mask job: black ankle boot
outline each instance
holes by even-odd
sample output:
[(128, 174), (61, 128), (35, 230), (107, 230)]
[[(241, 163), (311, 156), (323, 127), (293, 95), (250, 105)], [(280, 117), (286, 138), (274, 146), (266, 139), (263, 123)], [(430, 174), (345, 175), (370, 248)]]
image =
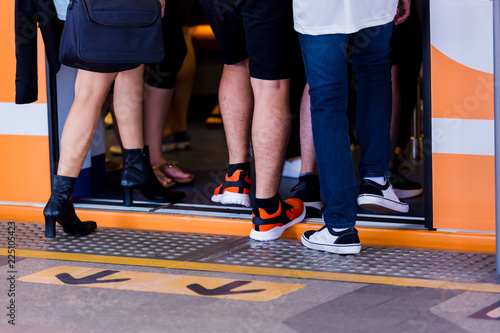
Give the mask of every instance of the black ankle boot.
[(76, 178), (55, 175), (53, 179), (52, 190), (51, 196), (47, 204), (44, 209), (43, 213), (45, 217), (45, 236), (53, 239), (56, 235), (55, 222), (58, 222), (66, 233), (73, 235), (77, 237), (88, 235), (97, 228), (97, 224), (92, 221), (81, 222), (77, 216), (73, 205), (71, 201), (71, 196), (73, 192), (76, 181)]
[(145, 149), (123, 149), (123, 153), (125, 162), (121, 183), (124, 193), (124, 206), (130, 206), (133, 204), (132, 193), (134, 189), (139, 189), (142, 195), (152, 201), (158, 202), (171, 203), (184, 199), (187, 195), (183, 192), (179, 191), (169, 191), (164, 188), (155, 176), (150, 160), (148, 145), (143, 148)]

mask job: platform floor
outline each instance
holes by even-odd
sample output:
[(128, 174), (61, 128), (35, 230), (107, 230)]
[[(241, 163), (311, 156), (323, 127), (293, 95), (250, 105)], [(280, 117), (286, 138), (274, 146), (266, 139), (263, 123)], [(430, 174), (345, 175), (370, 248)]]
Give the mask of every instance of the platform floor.
[[(9, 325), (5, 314), (0, 325), (0, 332), (454, 332), (500, 332), (500, 279), (495, 272), (494, 254), (386, 247), (364, 245), (361, 254), (341, 256), (307, 249), (296, 240), (279, 240), (271, 242), (256, 242), (246, 237), (129, 229), (100, 228), (90, 236), (79, 238), (65, 235), (58, 226), (58, 238), (48, 240), (43, 235), (43, 224), (16, 222), (16, 262), (12, 269), (7, 256), (8, 238), (8, 221), (0, 221), (0, 272), (0, 292), (4, 311), (12, 298), (16, 302), (16, 326)], [(15, 275), (15, 298), (8, 297), (7, 292), (12, 286), (7, 277)]]

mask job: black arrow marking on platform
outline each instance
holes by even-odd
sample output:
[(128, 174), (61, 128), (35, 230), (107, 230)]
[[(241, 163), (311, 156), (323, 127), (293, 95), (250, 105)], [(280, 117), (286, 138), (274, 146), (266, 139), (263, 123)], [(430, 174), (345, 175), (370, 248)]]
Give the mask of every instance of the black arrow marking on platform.
[(253, 281), (234, 281), (223, 286), (212, 289), (208, 289), (198, 284), (191, 284), (186, 287), (199, 295), (208, 296), (216, 296), (231, 295), (252, 293), (256, 293), (261, 292), (266, 290), (264, 289), (245, 290), (239, 291), (233, 291), (233, 289), (246, 285)]
[(67, 273), (63, 273), (56, 275), (59, 280), (65, 284), (73, 285), (92, 284), (105, 283), (122, 282), (127, 281), (132, 279), (128, 278), (120, 279), (102, 280), (98, 280), (98, 279), (120, 272), (113, 270), (106, 270), (81, 278), (75, 278)]

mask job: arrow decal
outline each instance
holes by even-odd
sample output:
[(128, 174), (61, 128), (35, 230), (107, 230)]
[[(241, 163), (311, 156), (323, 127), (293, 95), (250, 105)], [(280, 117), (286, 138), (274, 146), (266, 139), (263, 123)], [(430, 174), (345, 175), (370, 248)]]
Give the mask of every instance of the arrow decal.
[(120, 272), (121, 271), (109, 270), (105, 270), (82, 278), (75, 278), (67, 273), (63, 273), (56, 275), (59, 280), (65, 284), (72, 285), (94, 284), (103, 283), (107, 283), (122, 282), (127, 281), (132, 279), (128, 278), (120, 279), (102, 280), (98, 279)]
[(25, 282), (58, 285), (62, 288), (103, 288), (111, 290), (124, 290), (140, 292), (148, 292), (179, 295), (188, 295), (192, 297), (205, 297), (229, 299), (248, 301), (270, 301), (305, 287), (305, 284), (295, 284), (271, 282), (209, 277), (134, 271), (127, 271), (119, 269), (113, 270), (105, 270), (111, 267), (100, 268), (65, 266), (57, 266), (46, 270), (22, 277), (18, 280)]
[(253, 281), (235, 281), (230, 283), (223, 286), (212, 289), (208, 289), (198, 284), (191, 284), (186, 287), (199, 295), (206, 296), (219, 296), (241, 294), (256, 293), (261, 292), (267, 290), (265, 289), (244, 290), (240, 291), (233, 291), (233, 289), (246, 285)]

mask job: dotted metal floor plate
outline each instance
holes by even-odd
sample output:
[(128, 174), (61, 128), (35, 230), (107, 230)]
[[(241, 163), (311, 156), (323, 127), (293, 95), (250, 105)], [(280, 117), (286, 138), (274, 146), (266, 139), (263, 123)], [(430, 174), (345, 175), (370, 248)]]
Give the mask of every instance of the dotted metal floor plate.
[(430, 279), (466, 282), (492, 282), (496, 281), (495, 260), (495, 254), (447, 251), (393, 247), (363, 246), (360, 254), (354, 255), (337, 255), (305, 248), (299, 241), (281, 239), (273, 242), (260, 242), (249, 240), (247, 246), (241, 246), (235, 251), (207, 259), (203, 259), (202, 262), (276, 268), (342, 273)]
[[(78, 238), (65, 234), (58, 225), (57, 230), (57, 237), (53, 239), (45, 238), (43, 224), (16, 222), (16, 245), (19, 249), (140, 258), (186, 261), (232, 265), (341, 273), (429, 279), (463, 282), (479, 282), (500, 283), (495, 270), (495, 254), (375, 246), (363, 246), (361, 253), (357, 255), (338, 255), (307, 249), (299, 241), (282, 239), (270, 242), (258, 242), (245, 237), (171, 232), (130, 229), (102, 228), (87, 236)], [(0, 248), (7, 248), (7, 222), (0, 220)]]
[[(44, 236), (44, 226), (40, 224), (16, 222), (16, 247), (20, 249), (87, 254), (109, 256), (122, 256), (127, 257), (185, 261), (226, 246), (241, 237), (214, 235), (178, 233), (131, 229), (99, 228), (96, 232), (84, 237), (76, 237), (65, 234), (60, 226), (56, 227), (56, 238), (51, 239)], [(0, 247), (7, 247), (7, 222), (0, 221), (1, 236), (0, 241)]]

